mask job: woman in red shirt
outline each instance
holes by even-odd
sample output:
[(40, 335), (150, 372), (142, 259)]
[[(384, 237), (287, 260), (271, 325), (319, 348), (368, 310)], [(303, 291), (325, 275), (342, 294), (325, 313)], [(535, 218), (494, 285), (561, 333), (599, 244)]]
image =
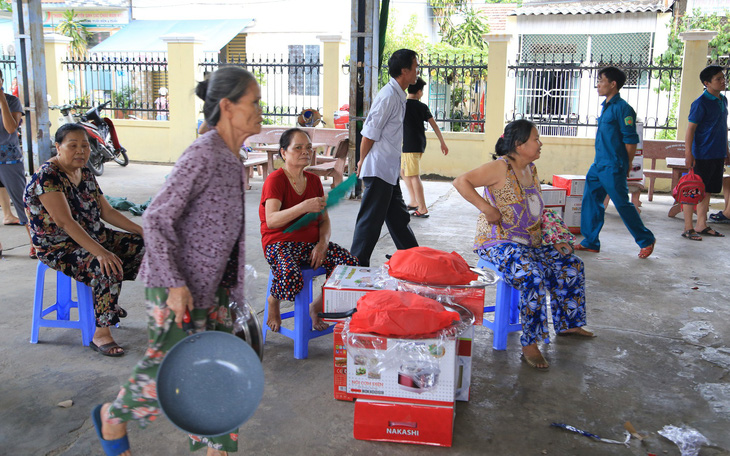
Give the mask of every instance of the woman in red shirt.
[[(264, 182), (259, 210), (262, 240), (265, 257), (271, 268), (273, 278), (268, 303), (268, 319), (266, 323), (271, 330), (278, 332), (281, 325), (280, 300), (294, 301), (295, 297), (303, 287), (301, 268), (308, 266), (315, 269), (323, 265), (329, 276), (335, 267), (341, 264), (358, 265), (358, 260), (342, 247), (329, 241), (331, 230), (329, 217), (325, 208), (326, 200), (321, 182), (318, 176), (305, 171), (314, 153), (310, 138), (303, 130), (292, 128), (283, 133), (280, 139), (280, 153), (285, 163), (283, 167), (269, 175)], [(316, 315), (323, 310), (321, 294), (311, 303), (310, 312), (313, 327), (317, 330), (324, 330), (329, 326)], [(321, 213), (319, 217), (304, 227), (289, 233), (284, 231), (306, 213)]]

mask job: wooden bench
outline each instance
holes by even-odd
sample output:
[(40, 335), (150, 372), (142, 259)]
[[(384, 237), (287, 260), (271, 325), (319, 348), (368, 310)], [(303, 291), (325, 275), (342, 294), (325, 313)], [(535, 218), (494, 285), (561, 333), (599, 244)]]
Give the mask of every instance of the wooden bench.
[(328, 177), (332, 177), (333, 181), (330, 188), (334, 188), (342, 182), (349, 149), (349, 139), (345, 138), (340, 140), (334, 148), (334, 161), (329, 161), (312, 165), (306, 168), (306, 170), (318, 176), (326, 178)]
[(656, 178), (672, 179), (672, 170), (656, 170), (657, 160), (666, 161), (667, 158), (685, 158), (685, 145), (684, 141), (663, 140), (644, 140), (643, 145), (643, 149), (644, 159), (651, 159), (650, 168), (643, 170), (643, 175), (649, 180), (648, 191), (648, 200), (652, 202), (655, 182)]
[(268, 167), (268, 154), (264, 153), (250, 152), (244, 160), (244, 165), (245, 171), (244, 178), (246, 189), (250, 191), (251, 187), (249, 180), (253, 175), (253, 170), (257, 168), (260, 170), (260, 174), (265, 178), (267, 177), (270, 171)]
[(340, 129), (322, 128), (318, 128), (313, 131), (311, 139), (312, 143), (325, 144), (325, 150), (323, 154), (317, 154), (315, 158), (315, 164), (319, 164), (336, 161), (335, 155), (337, 147), (342, 140), (349, 138), (349, 132)]

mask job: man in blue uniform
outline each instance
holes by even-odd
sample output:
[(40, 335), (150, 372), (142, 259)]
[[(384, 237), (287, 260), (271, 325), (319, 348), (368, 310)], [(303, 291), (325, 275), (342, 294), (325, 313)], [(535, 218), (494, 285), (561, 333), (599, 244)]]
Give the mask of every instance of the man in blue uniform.
[(730, 151), (728, 147), (728, 101), (721, 92), (726, 90), (726, 82), (723, 68), (712, 64), (700, 72), (700, 79), (705, 88), (703, 94), (692, 103), (688, 118), (689, 122), (685, 138), (685, 158), (687, 168), (692, 168), (696, 174), (700, 176), (705, 186), (705, 198), (696, 205), (697, 224), (693, 228), (693, 214), (695, 205), (683, 204), (684, 230), (682, 236), (690, 240), (701, 241), (703, 236), (724, 237), (721, 233), (707, 226), (707, 216), (711, 193), (720, 193), (723, 189), (723, 173), (725, 164), (730, 162)]
[(587, 174), (581, 210), (581, 232), (584, 238), (574, 249), (597, 253), (600, 249), (599, 235), (604, 223), (605, 207), (603, 203), (606, 195), (610, 197), (623, 221), (641, 249), (638, 258), (646, 258), (654, 251), (655, 237), (644, 225), (635, 206), (629, 201), (627, 179), (639, 139), (635, 127), (636, 114), (629, 104), (620, 97), (619, 91), (626, 81), (626, 75), (616, 67), (606, 67), (599, 72), (597, 84), (598, 95), (606, 97), (598, 123), (595, 145), (595, 159)]

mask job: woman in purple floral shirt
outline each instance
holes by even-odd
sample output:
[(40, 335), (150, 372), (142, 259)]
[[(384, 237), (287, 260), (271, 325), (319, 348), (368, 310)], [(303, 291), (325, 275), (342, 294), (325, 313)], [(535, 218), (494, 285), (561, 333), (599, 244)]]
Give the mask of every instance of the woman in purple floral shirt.
[[(93, 288), (97, 329), (90, 344), (91, 348), (106, 356), (122, 356), (124, 351), (111, 336), (110, 327), (126, 316), (126, 311), (117, 305), (122, 280), (135, 280), (144, 251), (141, 227), (110, 206), (103, 195), (95, 177), (85, 166), (90, 154), (89, 139), (83, 127), (77, 124), (66, 124), (57, 129), (55, 141), (58, 154), (40, 167), (25, 190), (26, 211), (33, 243), (39, 260), (53, 269), (57, 270)], [(105, 228), (104, 221), (129, 232), (122, 232)]]
[[(134, 419), (143, 428), (161, 413), (156, 393), (156, 377), (159, 366), (169, 350), (187, 335), (182, 328), (183, 317), (188, 310), (196, 332), (211, 330), (232, 332), (233, 324), (229, 310), (229, 301), (243, 302), (244, 266), (244, 167), (240, 155), (240, 149), (245, 139), (261, 131), (260, 89), (252, 74), (238, 67), (224, 67), (211, 74), (208, 80), (197, 85), (196, 94), (204, 100), (205, 123), (212, 128), (197, 139), (179, 158), (163, 187), (150, 204), (143, 217), (147, 250), (140, 274), (147, 287), (146, 293), (148, 313), (149, 343), (147, 351), (113, 402), (97, 406), (91, 415), (106, 454), (128, 455), (127, 422)], [(207, 456), (225, 454), (229, 451), (236, 451), (238, 435), (236, 431), (217, 437), (190, 436), (190, 449), (207, 448)], [(231, 385), (218, 385), (211, 381), (210, 388), (227, 388)], [(155, 450), (147, 449), (143, 454), (155, 454)]]

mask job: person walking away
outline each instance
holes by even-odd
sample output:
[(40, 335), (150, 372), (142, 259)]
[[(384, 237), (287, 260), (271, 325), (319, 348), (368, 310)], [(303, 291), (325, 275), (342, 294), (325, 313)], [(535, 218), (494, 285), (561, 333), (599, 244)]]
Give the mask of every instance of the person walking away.
[(648, 258), (653, 251), (656, 240), (652, 232), (645, 227), (635, 206), (629, 201), (627, 179), (639, 139), (635, 126), (636, 114), (632, 107), (618, 94), (626, 80), (626, 73), (615, 67), (606, 67), (599, 72), (597, 87), (598, 95), (606, 97), (602, 105), (602, 110), (598, 123), (595, 144), (595, 159), (587, 174), (581, 210), (581, 234), (585, 237), (574, 249), (597, 253), (600, 249), (599, 235), (604, 223), (605, 209), (604, 200), (607, 194), (613, 202), (622, 220), (640, 248), (639, 258)]
[(405, 89), (411, 84), (415, 83), (418, 76), (418, 60), (416, 52), (408, 49), (401, 49), (394, 52), (388, 62), (388, 70), (391, 77), (387, 85), (382, 88), (374, 99), (362, 130), (362, 138), (360, 152), (360, 159), (357, 164), (357, 175), (362, 178), (364, 186), (363, 194), (354, 232), (351, 253), (358, 258), (361, 266), (369, 266), (372, 253), (378, 240), (383, 223), (387, 225), (389, 232), (397, 249), (406, 249), (418, 246), (415, 236), (409, 226), (410, 216), (404, 203), (399, 184), (399, 174), (403, 134), (403, 122), (405, 111), (406, 98)]
[(165, 87), (159, 88), (159, 97), (155, 99), (154, 104), (157, 112), (156, 116), (156, 120), (160, 121), (163, 120), (168, 120), (168, 110), (169, 108), (167, 94), (168, 96), (168, 91)]
[(441, 132), (432, 115), (427, 105), (421, 102), (425, 82), (420, 76), (414, 84), (409, 85), (403, 128), (403, 141), (401, 175), (406, 185), (410, 198), (408, 209), (413, 217), (425, 218), (429, 216), (424, 195), (423, 187), (420, 177), (420, 161), (425, 150), (426, 142), (424, 122), (428, 122), (439, 139), (441, 146), (441, 150), (444, 155), (448, 155), (448, 149)]
[[(705, 88), (704, 92), (691, 105), (685, 139), (685, 153), (686, 167), (693, 170), (702, 180), (705, 186), (705, 197), (697, 205), (683, 204), (684, 226), (683, 238), (701, 242), (702, 236), (723, 237), (725, 236), (707, 225), (707, 216), (711, 194), (723, 192), (723, 172), (725, 163), (730, 164), (730, 151), (728, 147), (728, 101), (721, 92), (727, 89), (724, 68), (712, 64), (700, 72), (700, 79)], [(693, 213), (696, 207), (697, 215), (697, 223), (693, 228)]]

